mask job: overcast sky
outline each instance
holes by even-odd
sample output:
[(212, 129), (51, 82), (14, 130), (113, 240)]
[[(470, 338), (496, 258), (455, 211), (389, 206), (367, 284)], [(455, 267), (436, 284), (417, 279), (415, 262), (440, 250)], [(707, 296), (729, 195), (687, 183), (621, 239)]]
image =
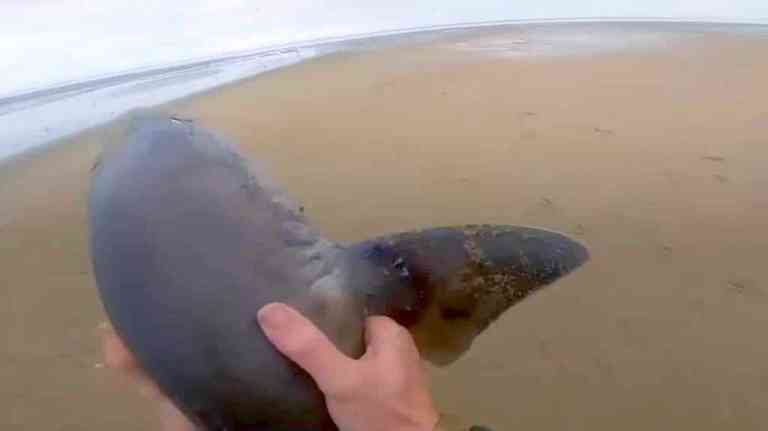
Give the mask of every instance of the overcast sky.
[(295, 41), (409, 27), (495, 20), (587, 17), (658, 17), (718, 19), (768, 23), (768, 0), (594, 0), (590, 1), (556, 0), (398, 0), (376, 1), (346, 0), (169, 0), (154, 2), (111, 0), (0, 0), (0, 96), (22, 90), (54, 83), (142, 67)]

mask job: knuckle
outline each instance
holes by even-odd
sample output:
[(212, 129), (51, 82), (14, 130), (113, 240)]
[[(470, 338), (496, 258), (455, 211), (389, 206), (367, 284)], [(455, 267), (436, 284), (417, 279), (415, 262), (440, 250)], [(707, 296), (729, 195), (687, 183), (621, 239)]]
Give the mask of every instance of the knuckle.
[(375, 332), (377, 336), (383, 336), (389, 338), (402, 338), (407, 332), (407, 330), (388, 317), (380, 316), (372, 317), (371, 328)]
[(302, 336), (297, 336), (284, 342), (282, 350), (286, 355), (292, 358), (298, 359), (309, 356), (320, 348), (322, 342), (318, 338), (307, 334), (302, 334)]
[(359, 373), (352, 371), (336, 377), (336, 378), (331, 381), (327, 382), (321, 389), (325, 395), (338, 401), (349, 400), (353, 400), (360, 397), (361, 389), (362, 388), (368, 387), (364, 380)]

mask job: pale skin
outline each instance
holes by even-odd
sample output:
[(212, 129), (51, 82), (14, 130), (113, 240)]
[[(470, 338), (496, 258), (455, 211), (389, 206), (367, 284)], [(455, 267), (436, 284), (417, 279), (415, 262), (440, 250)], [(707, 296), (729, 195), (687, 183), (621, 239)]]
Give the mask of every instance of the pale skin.
[[(313, 378), (325, 396), (330, 415), (341, 431), (433, 431), (437, 426), (439, 416), (429, 391), (427, 376), (414, 341), (408, 331), (387, 317), (368, 317), (365, 329), (366, 351), (360, 359), (352, 359), (340, 352), (317, 327), (293, 308), (278, 303), (267, 305), (258, 312), (258, 319), (261, 327), (276, 348), (308, 372)], [(135, 359), (115, 333), (105, 326), (103, 343), (106, 364), (139, 386), (142, 392), (156, 401), (160, 408), (161, 431), (196, 431), (194, 427), (141, 371)]]

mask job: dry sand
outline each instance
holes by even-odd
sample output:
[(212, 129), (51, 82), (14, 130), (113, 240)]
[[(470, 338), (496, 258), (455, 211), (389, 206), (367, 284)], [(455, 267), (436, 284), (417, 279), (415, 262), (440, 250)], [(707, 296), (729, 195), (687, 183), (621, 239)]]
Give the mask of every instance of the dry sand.
[[(442, 409), (503, 430), (761, 430), (768, 426), (768, 277), (764, 267), (768, 249), (768, 38), (710, 35), (652, 50), (540, 58), (507, 58), (451, 52), (449, 44), (391, 49), (372, 55), (338, 55), (266, 75), (178, 103), (174, 109), (228, 134), (250, 155), (264, 161), (323, 231), (341, 242), (424, 226), (463, 223), (505, 223), (538, 225), (570, 233), (588, 243), (594, 258), (587, 267), (507, 313), (481, 337), (466, 357), (447, 369), (434, 370), (434, 393)], [(0, 356), (0, 430), (150, 430), (157, 426), (148, 403), (101, 368), (95, 327), (103, 318), (89, 269), (84, 202), (89, 170), (99, 148), (98, 133), (86, 133), (81, 138), (0, 167), (0, 321), (4, 338)]]

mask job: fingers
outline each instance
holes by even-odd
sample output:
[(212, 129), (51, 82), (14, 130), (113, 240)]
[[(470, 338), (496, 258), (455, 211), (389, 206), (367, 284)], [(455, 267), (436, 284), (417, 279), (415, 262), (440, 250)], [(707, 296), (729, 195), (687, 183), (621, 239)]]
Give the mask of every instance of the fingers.
[(351, 384), (350, 378), (356, 374), (351, 372), (356, 366), (355, 361), (341, 353), (331, 341), (310, 321), (295, 310), (283, 304), (275, 303), (264, 306), (258, 313), (258, 319), (261, 326), (267, 336), (277, 349), (310, 374), (323, 392), (334, 392), (337, 388)]
[(102, 351), (105, 364), (110, 368), (124, 373), (128, 373), (138, 371), (140, 367), (137, 360), (111, 326), (106, 323), (102, 323), (99, 327), (102, 340)]
[(107, 366), (113, 369), (127, 371), (138, 369), (138, 365), (134, 357), (122, 341), (108, 324), (105, 323), (99, 326), (102, 336), (102, 347), (104, 359)]
[(128, 378), (133, 384), (137, 384), (140, 392), (144, 396), (158, 402), (162, 431), (195, 431), (195, 427), (178, 409), (174, 404), (163, 395), (155, 383), (150, 380), (143, 372), (135, 357), (109, 324), (105, 323), (98, 326), (102, 336), (102, 345), (105, 364), (111, 369), (115, 370), (123, 376)]
[(115, 332), (113, 328), (104, 322), (99, 326), (102, 336), (102, 346), (104, 361), (108, 368), (116, 371), (123, 377), (128, 379), (131, 384), (136, 384), (141, 394), (147, 398), (156, 400), (164, 398), (156, 384), (145, 375), (135, 357), (130, 351), (119, 336)]

